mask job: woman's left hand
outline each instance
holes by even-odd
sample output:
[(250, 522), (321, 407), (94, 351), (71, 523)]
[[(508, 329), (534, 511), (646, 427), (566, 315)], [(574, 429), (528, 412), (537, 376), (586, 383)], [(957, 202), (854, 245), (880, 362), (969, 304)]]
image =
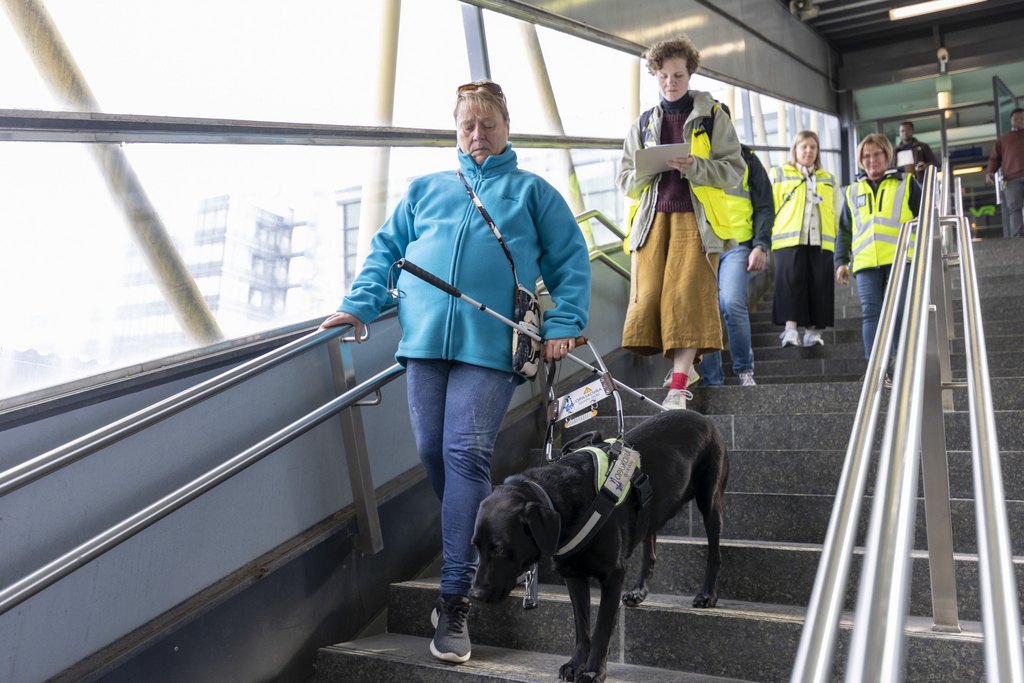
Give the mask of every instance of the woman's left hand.
[(764, 269), (767, 262), (767, 254), (759, 247), (754, 247), (749, 254), (748, 258), (747, 271), (750, 272), (758, 272)]
[(695, 161), (691, 155), (686, 157), (674, 158), (667, 161), (667, 165), (675, 169), (681, 173), (684, 173), (692, 167)]
[(565, 358), (575, 347), (575, 338), (570, 337), (566, 338), (549, 339), (545, 341), (544, 354), (546, 360), (560, 360)]

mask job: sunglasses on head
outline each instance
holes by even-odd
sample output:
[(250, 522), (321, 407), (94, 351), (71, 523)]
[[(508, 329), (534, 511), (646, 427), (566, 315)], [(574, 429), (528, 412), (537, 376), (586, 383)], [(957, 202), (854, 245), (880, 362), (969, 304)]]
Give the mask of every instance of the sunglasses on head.
[(485, 90), (498, 97), (503, 99), (504, 95), (502, 89), (497, 83), (491, 82), (486, 82), (482, 83), (469, 83), (462, 85), (457, 88), (457, 94), (461, 96), (468, 92), (472, 92), (478, 90)]

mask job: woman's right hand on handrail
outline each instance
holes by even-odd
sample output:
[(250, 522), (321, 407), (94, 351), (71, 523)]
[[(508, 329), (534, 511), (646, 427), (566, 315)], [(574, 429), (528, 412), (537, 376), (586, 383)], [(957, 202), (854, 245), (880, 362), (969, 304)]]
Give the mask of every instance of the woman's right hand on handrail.
[(336, 312), (327, 317), (319, 326), (318, 331), (322, 331), (326, 329), (343, 325), (351, 325), (353, 328), (354, 336), (357, 342), (361, 342), (364, 338), (364, 323), (354, 316), (345, 312)]

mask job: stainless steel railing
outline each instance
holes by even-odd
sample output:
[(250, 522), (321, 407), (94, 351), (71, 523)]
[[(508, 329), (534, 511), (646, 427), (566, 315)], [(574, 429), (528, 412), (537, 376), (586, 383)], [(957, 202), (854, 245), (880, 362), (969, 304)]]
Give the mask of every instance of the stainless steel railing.
[[(979, 542), (979, 563), (987, 677), (994, 681), (1021, 681), (1020, 621), (999, 462), (969, 226), (961, 217), (943, 217), (950, 202), (948, 161), (941, 199), (937, 202), (935, 168), (927, 172), (919, 219), (901, 229), (883, 309), (812, 594), (791, 681), (830, 681), (832, 663), (879, 411), (884, 373), (894, 334), (896, 303), (904, 297), (907, 303), (892, 392), (880, 452), (880, 459), (845, 680), (900, 680), (903, 676), (906, 613), (909, 593), (909, 564), (916, 510), (918, 454), (922, 453), (935, 630), (959, 631), (954, 573), (945, 441), (943, 429), (922, 430), (922, 424), (942, 425), (943, 413), (952, 409), (950, 389), (963, 385), (951, 381), (948, 356), (951, 333), (951, 284), (944, 271), (947, 265), (959, 263), (963, 287), (964, 329), (968, 358), (968, 381)], [(917, 248), (904, 295), (906, 256), (915, 227)], [(959, 228), (956, 243), (960, 258), (951, 257), (952, 239), (938, 228), (954, 222)]]
[(219, 375), (51, 450), (0, 473), (0, 497), (166, 419), (184, 410), (332, 339), (341, 336), (349, 327), (329, 330), (323, 333), (311, 333), (259, 357), (235, 367)]
[[(401, 365), (395, 364), (347, 391), (129, 517), (81, 544), (0, 591), (0, 615), (11, 609), (227, 480), (236, 475), (330, 418), (356, 406), (366, 396), (373, 393), (405, 372)], [(344, 327), (322, 332), (315, 332), (83, 437), (62, 448), (55, 449), (27, 463), (0, 474), (0, 480), (6, 483), (8, 492), (174, 414), (308, 349), (328, 343), (351, 328)], [(362, 531), (373, 537), (365, 546), (379, 550), (381, 535), (372, 481), (365, 478), (353, 478), (354, 497)], [(349, 460), (366, 460), (365, 450), (345, 451)], [(350, 463), (350, 470), (367, 471), (366, 462)], [(343, 371), (332, 358), (336, 373)], [(371, 519), (370, 528), (366, 528), (365, 518)]]

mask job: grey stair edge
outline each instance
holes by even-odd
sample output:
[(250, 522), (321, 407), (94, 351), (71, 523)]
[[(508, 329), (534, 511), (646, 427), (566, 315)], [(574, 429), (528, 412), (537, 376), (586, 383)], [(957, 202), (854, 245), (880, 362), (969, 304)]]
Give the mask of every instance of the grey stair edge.
[[(692, 596), (671, 594), (652, 591), (641, 605), (634, 607), (622, 607), (620, 613), (657, 610), (734, 619), (747, 619), (780, 622), (802, 623), (805, 619), (806, 606), (755, 602), (720, 598), (715, 608), (700, 608), (691, 606)], [(905, 630), (906, 635), (942, 639), (960, 639), (981, 642), (983, 636), (981, 623), (977, 621), (960, 620), (961, 632), (957, 633), (934, 631), (931, 618), (910, 615), (906, 617)], [(539, 583), (539, 593), (541, 606), (546, 602), (565, 605), (570, 608), (567, 590), (564, 585), (545, 583)], [(439, 589), (440, 581), (439, 577), (434, 580), (412, 580), (394, 584), (414, 589), (435, 591)], [(845, 609), (840, 616), (840, 628), (852, 629), (854, 613)], [(522, 586), (517, 586), (506, 600), (517, 602), (522, 600), (524, 593)]]
[[(777, 551), (785, 551), (819, 553), (823, 550), (823, 544), (786, 541), (765, 541), (754, 539), (745, 539), (723, 538), (719, 541), (722, 547), (739, 547)], [(671, 535), (658, 535), (657, 543), (692, 546), (702, 548), (708, 544), (706, 538), (695, 536)], [(970, 562), (978, 560), (978, 553), (953, 552), (954, 561), (961, 561)], [(911, 559), (928, 559), (928, 549), (912, 549), (911, 554)], [(1010, 561), (1016, 565), (1024, 565), (1024, 555), (1012, 555)], [(853, 554), (863, 554), (865, 550), (864, 546), (856, 545), (853, 549)]]
[[(569, 654), (560, 655), (474, 644), (471, 659), (466, 663), (455, 665), (439, 661), (429, 653), (429, 638), (398, 634), (384, 634), (354, 641), (337, 644), (321, 648), (321, 654), (335, 654), (373, 657), (378, 662), (385, 662), (441, 673), (446, 681), (453, 678), (483, 680), (535, 682), (558, 681), (558, 668), (567, 661)], [(742, 679), (729, 678), (608, 661), (608, 681), (626, 683), (741, 683)], [(425, 680), (439, 680), (436, 676)]]

